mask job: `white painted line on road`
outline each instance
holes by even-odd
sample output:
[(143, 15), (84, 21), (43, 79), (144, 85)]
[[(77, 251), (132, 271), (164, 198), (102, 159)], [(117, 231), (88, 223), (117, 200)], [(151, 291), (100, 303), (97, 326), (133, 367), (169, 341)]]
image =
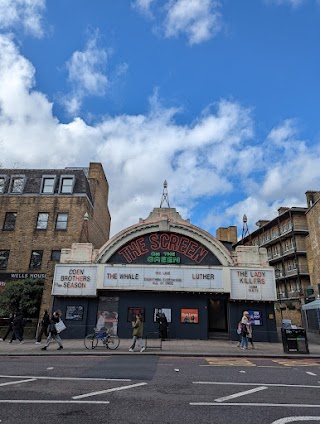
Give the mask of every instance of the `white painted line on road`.
[(242, 370), (240, 371), (238, 372), (240, 373), (245, 373), (247, 372)]
[(296, 416), (292, 417), (288, 417), (282, 418), (273, 422), (273, 423), (270, 424), (285, 424), (298, 421), (320, 421), (320, 417), (304, 416)]
[(111, 402), (107, 401), (79, 401), (73, 400), (75, 401), (67, 400), (0, 400), (0, 404), (4, 403), (17, 404), (108, 404)]
[(36, 381), (36, 378), (31, 378), (26, 380), (22, 380), (11, 382), (1, 383), (0, 386), (4, 386), (17, 384), (29, 382)]
[(190, 402), (189, 405), (194, 406), (235, 406), (240, 407), (238, 406), (247, 407), (286, 407), (293, 408), (291, 407), (302, 408), (320, 408), (320, 405), (302, 404), (282, 404), (260, 403), (219, 403), (213, 402), (209, 403), (203, 402)]
[(197, 382), (193, 382), (193, 384), (206, 385), (229, 385), (250, 386), (261, 386), (261, 385), (269, 387), (280, 387), (301, 388), (316, 388), (320, 389), (320, 384), (319, 386), (311, 385), (297, 385), (291, 384), (293, 385), (287, 384), (279, 384), (259, 383), (252, 383), (222, 382), (209, 382), (195, 381)]
[(138, 383), (128, 386), (124, 386), (110, 389), (102, 390), (104, 391), (93, 392), (76, 396), (72, 397), (72, 399), (80, 399), (92, 396), (108, 393), (112, 392), (117, 391), (123, 390), (140, 386), (148, 384), (146, 383)]
[(259, 387), (245, 391), (233, 394), (228, 396), (215, 399), (215, 402), (223, 402), (226, 400), (228, 400), (243, 396), (257, 392), (262, 390), (266, 390), (268, 388), (264, 386), (260, 386), (262, 387)]
[(29, 378), (48, 380), (60, 380), (81, 381), (114, 381), (129, 382), (132, 380), (130, 379), (108, 378), (87, 378), (67, 377), (59, 377), (39, 376), (27, 376), (7, 375), (0, 375), (0, 378)]
[(315, 376), (318, 375), (312, 372), (306, 372), (306, 374), (313, 376)]

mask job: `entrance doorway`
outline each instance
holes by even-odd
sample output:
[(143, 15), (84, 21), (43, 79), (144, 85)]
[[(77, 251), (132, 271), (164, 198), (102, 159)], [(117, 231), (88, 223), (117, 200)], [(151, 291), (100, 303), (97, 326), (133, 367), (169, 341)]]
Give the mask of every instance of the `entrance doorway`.
[(228, 339), (229, 337), (228, 333), (227, 312), (227, 301), (222, 299), (208, 299), (208, 338), (217, 338)]

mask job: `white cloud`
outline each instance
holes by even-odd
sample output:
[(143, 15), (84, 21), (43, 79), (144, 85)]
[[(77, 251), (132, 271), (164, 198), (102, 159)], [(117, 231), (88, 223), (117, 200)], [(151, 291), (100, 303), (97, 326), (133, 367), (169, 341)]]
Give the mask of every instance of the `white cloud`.
[(182, 33), (186, 34), (190, 45), (197, 44), (206, 41), (215, 35), (221, 28), (221, 17), (219, 9), (219, 3), (212, 0), (171, 0), (168, 4), (168, 12), (164, 24), (166, 37), (176, 37)]
[(44, 32), (42, 20), (46, 5), (46, 0), (0, 0), (0, 29), (8, 30), (15, 29), (20, 26), (27, 32), (37, 37), (43, 36)]
[(66, 108), (72, 116), (78, 113), (81, 107), (83, 99), (87, 96), (105, 96), (109, 83), (108, 78), (105, 73), (107, 65), (107, 51), (98, 47), (98, 34), (96, 33), (90, 37), (85, 47), (84, 51), (75, 51), (67, 62), (66, 65), (68, 73), (68, 79), (72, 86), (72, 91), (64, 97), (63, 102)]
[(222, 24), (222, 19), (220, 11), (221, 3), (219, 0), (168, 0), (164, 1), (150, 0), (136, 0), (131, 4), (139, 11), (148, 18), (154, 18), (158, 22), (153, 29), (158, 33), (163, 33), (164, 37), (169, 38), (174, 38), (181, 35), (186, 36), (188, 43), (191, 45), (199, 44), (208, 40), (213, 37), (221, 30)]
[(294, 8), (296, 8), (300, 6), (301, 5), (307, 1), (305, 0), (263, 0), (266, 2), (271, 4), (280, 5), (288, 5)]
[(132, 3), (133, 7), (140, 11), (143, 14), (149, 17), (151, 17), (152, 16), (151, 7), (155, 0), (134, 0)]

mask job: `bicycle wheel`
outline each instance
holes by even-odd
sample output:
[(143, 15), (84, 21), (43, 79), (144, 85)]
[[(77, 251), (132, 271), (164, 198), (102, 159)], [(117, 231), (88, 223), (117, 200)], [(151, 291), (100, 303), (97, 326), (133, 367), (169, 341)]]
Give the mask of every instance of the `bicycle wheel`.
[(106, 340), (106, 347), (111, 350), (113, 350), (117, 349), (120, 343), (120, 340), (118, 336), (108, 336)]
[(94, 349), (97, 345), (98, 341), (94, 334), (90, 334), (86, 336), (84, 340), (84, 344), (87, 349)]

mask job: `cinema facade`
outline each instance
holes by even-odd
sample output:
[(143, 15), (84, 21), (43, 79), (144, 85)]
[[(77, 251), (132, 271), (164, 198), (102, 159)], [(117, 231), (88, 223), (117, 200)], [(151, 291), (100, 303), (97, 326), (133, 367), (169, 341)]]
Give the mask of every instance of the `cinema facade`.
[(237, 325), (245, 309), (251, 314), (255, 340), (275, 342), (277, 338), (274, 304), (276, 298), (275, 281), (273, 268), (268, 266), (266, 250), (255, 246), (239, 246), (233, 251), (230, 244), (223, 242), (185, 220), (172, 208), (155, 208), (146, 219), (122, 231), (109, 240), (100, 250), (94, 250), (91, 244), (73, 244), (71, 249), (63, 249), (61, 256), (61, 263), (56, 266), (52, 289), (53, 309), (61, 309), (67, 328), (64, 337), (81, 338), (92, 331), (94, 327), (100, 328), (106, 326), (112, 334), (118, 334), (120, 338), (130, 338), (132, 333), (131, 320), (138, 311), (143, 315), (145, 334), (158, 331), (156, 316), (160, 309), (165, 314), (169, 323), (169, 338), (194, 339), (226, 338), (235, 340), (239, 337), (236, 332)]

